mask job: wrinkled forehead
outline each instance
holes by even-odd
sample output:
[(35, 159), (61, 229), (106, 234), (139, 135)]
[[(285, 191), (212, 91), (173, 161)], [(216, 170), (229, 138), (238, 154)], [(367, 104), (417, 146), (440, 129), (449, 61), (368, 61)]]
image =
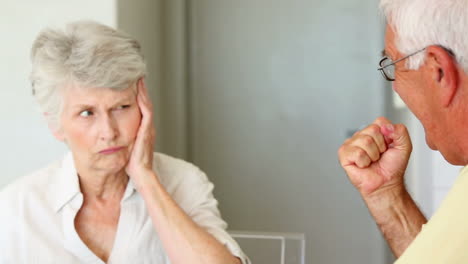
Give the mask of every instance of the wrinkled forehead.
[(135, 84), (125, 89), (121, 89), (121, 90), (104, 87), (90, 87), (75, 85), (71, 85), (62, 89), (63, 100), (64, 102), (64, 106), (84, 105), (96, 105), (111, 106), (118, 103), (129, 102), (133, 102), (136, 98), (136, 89)]

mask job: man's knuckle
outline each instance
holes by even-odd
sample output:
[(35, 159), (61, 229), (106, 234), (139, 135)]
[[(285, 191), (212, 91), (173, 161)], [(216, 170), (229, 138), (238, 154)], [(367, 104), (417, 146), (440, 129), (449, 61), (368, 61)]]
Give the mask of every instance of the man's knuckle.
[(376, 134), (380, 133), (380, 127), (378, 125), (374, 124), (370, 125), (368, 128), (369, 132), (374, 133), (372, 134)]
[(356, 157), (360, 159), (367, 157), (367, 153), (361, 148), (356, 148), (356, 150), (354, 152)]
[(362, 140), (364, 145), (367, 146), (372, 146), (374, 143), (374, 141), (372, 137), (367, 135), (363, 137)]

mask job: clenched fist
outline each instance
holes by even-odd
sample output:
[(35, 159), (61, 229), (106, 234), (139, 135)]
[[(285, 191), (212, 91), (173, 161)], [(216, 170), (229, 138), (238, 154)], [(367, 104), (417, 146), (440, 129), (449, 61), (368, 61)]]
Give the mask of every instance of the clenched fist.
[(345, 141), (338, 151), (339, 160), (341, 165), (344, 169), (353, 185), (355, 186), (364, 198), (388, 189), (399, 188), (404, 187), (404, 175), (412, 149), (412, 145), (409, 135), (405, 126), (401, 124), (393, 124), (385, 118), (380, 117), (367, 127), (357, 132), (350, 138)]

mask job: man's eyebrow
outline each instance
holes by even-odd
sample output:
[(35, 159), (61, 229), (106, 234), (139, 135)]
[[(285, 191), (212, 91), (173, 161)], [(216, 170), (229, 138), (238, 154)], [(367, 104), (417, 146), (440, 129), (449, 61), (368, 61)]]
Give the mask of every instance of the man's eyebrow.
[(382, 57), (388, 56), (387, 55), (385, 50), (384, 48), (381, 52)]

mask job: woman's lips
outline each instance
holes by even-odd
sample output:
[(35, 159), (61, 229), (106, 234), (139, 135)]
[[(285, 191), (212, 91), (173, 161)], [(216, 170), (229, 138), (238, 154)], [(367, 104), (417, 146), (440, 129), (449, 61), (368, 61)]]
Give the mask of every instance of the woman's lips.
[(119, 151), (125, 147), (113, 147), (111, 148), (110, 148), (99, 151), (100, 154), (111, 154)]

